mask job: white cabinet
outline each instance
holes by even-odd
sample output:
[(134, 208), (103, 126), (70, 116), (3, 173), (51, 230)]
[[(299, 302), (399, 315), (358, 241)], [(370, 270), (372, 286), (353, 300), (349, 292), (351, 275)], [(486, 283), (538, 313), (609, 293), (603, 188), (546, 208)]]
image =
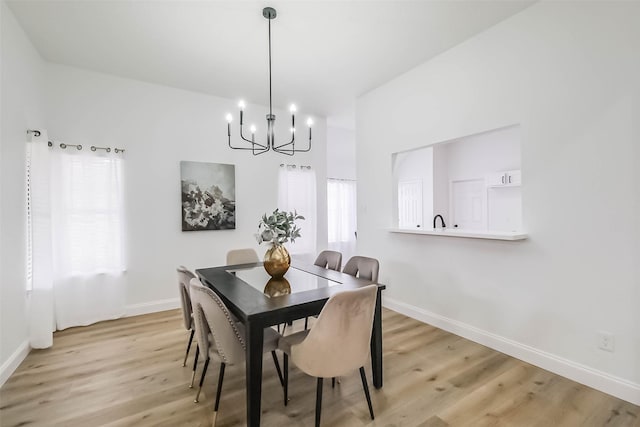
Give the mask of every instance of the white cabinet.
[(521, 186), (521, 170), (513, 170), (509, 171), (494, 173), (486, 176), (486, 182), (488, 187), (515, 186)]

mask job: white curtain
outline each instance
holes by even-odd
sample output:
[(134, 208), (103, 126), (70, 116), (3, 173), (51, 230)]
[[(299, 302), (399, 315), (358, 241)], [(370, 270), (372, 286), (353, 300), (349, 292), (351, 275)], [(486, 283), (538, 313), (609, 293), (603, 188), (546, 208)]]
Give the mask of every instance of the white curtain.
[(356, 220), (357, 216), (356, 203), (356, 182), (352, 181), (332, 179), (328, 179), (327, 185), (328, 235), (328, 244), (330, 249), (338, 251), (343, 254), (343, 263), (355, 254), (357, 225)]
[(301, 255), (305, 255), (310, 258), (316, 255), (317, 214), (316, 185), (316, 178), (315, 171), (305, 168), (286, 166), (280, 168), (279, 174), (278, 195), (278, 209), (286, 211), (295, 211), (306, 218), (297, 223), (301, 229), (301, 238), (296, 239), (295, 243), (291, 243), (287, 244), (287, 248), (291, 254)]
[(32, 348), (46, 348), (52, 345), (52, 333), (55, 328), (55, 322), (53, 296), (51, 222), (50, 209), (50, 150), (47, 144), (47, 131), (42, 131), (40, 135), (27, 144), (27, 219), (28, 235), (27, 250), (27, 276), (29, 292), (28, 301), (30, 344)]
[[(102, 151), (91, 152), (86, 145), (81, 151), (74, 148), (47, 147), (46, 140), (29, 143), (31, 188), (29, 194), (31, 201), (33, 286), (31, 312), (32, 342), (39, 341), (45, 336), (45, 320), (40, 311), (43, 307), (49, 321), (48, 336), (51, 336), (51, 323), (58, 329), (91, 324), (100, 321), (124, 316), (125, 298), (125, 276), (123, 204), (122, 159), (119, 155)], [(48, 295), (44, 302), (36, 307), (39, 294)], [(46, 277), (37, 273), (47, 271)], [(40, 182), (49, 184), (36, 185)]]

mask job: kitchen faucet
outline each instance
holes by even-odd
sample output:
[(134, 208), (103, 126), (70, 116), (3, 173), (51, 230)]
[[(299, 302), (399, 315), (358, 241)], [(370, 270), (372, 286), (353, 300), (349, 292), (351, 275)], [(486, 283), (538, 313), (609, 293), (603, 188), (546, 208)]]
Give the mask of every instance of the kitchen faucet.
[(440, 218), (442, 224), (442, 228), (446, 228), (446, 225), (444, 220), (442, 216), (443, 215), (437, 214), (439, 215), (434, 216), (433, 223), (433, 227), (435, 230), (436, 226), (437, 218)]

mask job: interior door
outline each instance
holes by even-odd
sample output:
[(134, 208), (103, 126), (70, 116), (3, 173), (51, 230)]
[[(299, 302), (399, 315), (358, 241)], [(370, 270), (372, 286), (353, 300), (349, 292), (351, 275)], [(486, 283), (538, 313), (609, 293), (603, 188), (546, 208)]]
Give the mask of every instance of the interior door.
[(484, 179), (467, 180), (452, 181), (451, 186), (451, 200), (452, 224), (448, 224), (448, 228), (454, 228), (457, 224), (457, 228), (467, 230), (486, 230), (486, 195)]
[(422, 184), (422, 180), (414, 180), (410, 181), (403, 181), (398, 183), (398, 210), (399, 228), (421, 229), (423, 222), (423, 209)]

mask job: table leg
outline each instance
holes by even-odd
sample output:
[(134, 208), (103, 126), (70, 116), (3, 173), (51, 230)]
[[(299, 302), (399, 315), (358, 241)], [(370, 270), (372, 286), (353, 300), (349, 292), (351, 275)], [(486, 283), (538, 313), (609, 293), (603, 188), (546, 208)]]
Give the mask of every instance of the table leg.
[(380, 288), (378, 289), (376, 303), (371, 342), (371, 358), (373, 378), (373, 384), (378, 389), (382, 388), (383, 384), (383, 372), (382, 349), (382, 321), (381, 300), (382, 296)]
[(246, 354), (246, 396), (247, 418), (247, 426), (252, 427), (256, 427), (260, 426), (261, 408), (262, 366), (264, 330), (263, 326), (257, 322), (247, 322), (245, 326), (247, 343)]

